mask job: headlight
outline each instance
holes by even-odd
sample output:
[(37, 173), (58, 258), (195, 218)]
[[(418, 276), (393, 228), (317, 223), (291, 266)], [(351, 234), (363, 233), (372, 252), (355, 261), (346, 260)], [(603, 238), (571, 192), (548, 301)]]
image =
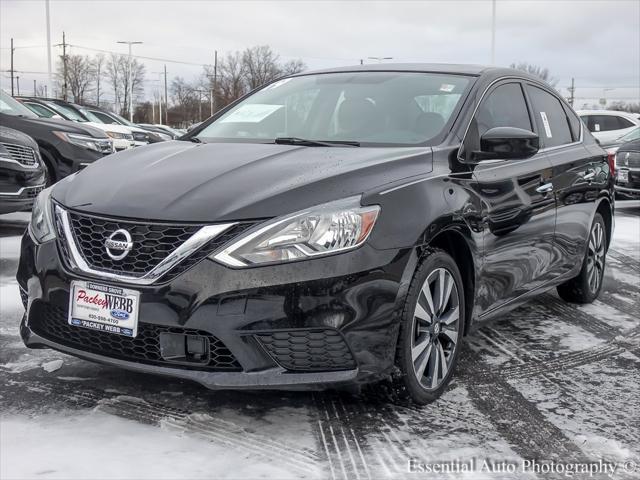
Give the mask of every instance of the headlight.
[(125, 134), (118, 132), (108, 131), (104, 132), (110, 137), (116, 139), (122, 139), (126, 138)]
[(55, 230), (53, 224), (51, 198), (51, 192), (53, 187), (49, 187), (41, 192), (37, 197), (32, 208), (31, 220), (29, 226), (29, 231), (32, 238), (36, 243), (43, 243), (55, 239)]
[(379, 205), (360, 207), (359, 196), (329, 203), (287, 216), (269, 221), (261, 228), (242, 237), (212, 258), (231, 267), (244, 267), (274, 263), (279, 263), (332, 254), (356, 248), (362, 245), (372, 230), (380, 210)]
[(54, 131), (53, 133), (62, 140), (73, 144), (79, 146), (102, 153), (109, 153), (113, 151), (113, 143), (110, 139), (102, 138), (96, 138), (86, 135), (76, 134)]

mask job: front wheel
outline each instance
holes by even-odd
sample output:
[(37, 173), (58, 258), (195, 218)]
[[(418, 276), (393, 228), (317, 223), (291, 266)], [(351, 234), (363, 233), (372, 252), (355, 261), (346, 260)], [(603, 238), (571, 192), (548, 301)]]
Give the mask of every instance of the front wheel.
[(442, 250), (432, 250), (424, 259), (414, 275), (405, 303), (398, 346), (397, 363), (401, 371), (401, 376), (396, 383), (398, 392), (419, 404), (427, 404), (437, 399), (450, 383), (458, 358), (463, 331), (465, 314), (464, 289), (459, 269), (452, 257)]
[(592, 225), (588, 241), (587, 248), (580, 273), (575, 277), (562, 284), (557, 287), (557, 292), (562, 299), (569, 302), (583, 304), (593, 302), (598, 296), (602, 287), (605, 265), (607, 246), (608, 242), (605, 223), (601, 213), (596, 213)]

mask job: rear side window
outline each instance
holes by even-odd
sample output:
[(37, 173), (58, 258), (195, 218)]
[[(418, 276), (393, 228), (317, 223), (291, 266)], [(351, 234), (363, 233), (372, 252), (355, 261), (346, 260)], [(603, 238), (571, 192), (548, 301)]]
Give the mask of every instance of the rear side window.
[(490, 93), (480, 106), (474, 120), (476, 124), (479, 138), (488, 130), (495, 127), (514, 127), (532, 131), (532, 127), (522, 88), (519, 83), (510, 83), (499, 86)]
[(629, 128), (634, 126), (634, 124), (626, 118), (617, 116), (616, 118), (618, 122), (620, 130), (621, 129)]
[(553, 147), (568, 144), (573, 142), (572, 136), (568, 120), (561, 102), (554, 96), (542, 89), (528, 84), (527, 90), (531, 99), (534, 112), (534, 116), (540, 137), (543, 143), (544, 147)]
[(623, 129), (632, 127), (634, 124), (626, 118), (614, 115), (589, 115), (584, 118), (590, 131), (593, 132), (603, 132)]

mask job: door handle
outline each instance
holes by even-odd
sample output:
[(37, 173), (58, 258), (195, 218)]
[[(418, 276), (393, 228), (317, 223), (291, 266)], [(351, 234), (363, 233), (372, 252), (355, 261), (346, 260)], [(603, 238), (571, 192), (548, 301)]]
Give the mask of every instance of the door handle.
[(593, 170), (588, 170), (586, 174), (583, 176), (583, 180), (590, 182), (595, 178), (596, 174), (597, 173)]
[(545, 183), (547, 184), (540, 185), (540, 186), (536, 188), (536, 192), (543, 194), (545, 194), (549, 193), (553, 191), (553, 184), (551, 183)]

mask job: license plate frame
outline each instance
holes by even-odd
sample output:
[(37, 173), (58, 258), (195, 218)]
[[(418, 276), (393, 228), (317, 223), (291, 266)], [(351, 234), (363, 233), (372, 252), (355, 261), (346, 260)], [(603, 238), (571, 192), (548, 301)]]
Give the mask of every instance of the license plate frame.
[(133, 338), (137, 336), (140, 301), (140, 291), (89, 281), (73, 280), (70, 286), (70, 292), (68, 324), (72, 326), (111, 334), (115, 334)]

